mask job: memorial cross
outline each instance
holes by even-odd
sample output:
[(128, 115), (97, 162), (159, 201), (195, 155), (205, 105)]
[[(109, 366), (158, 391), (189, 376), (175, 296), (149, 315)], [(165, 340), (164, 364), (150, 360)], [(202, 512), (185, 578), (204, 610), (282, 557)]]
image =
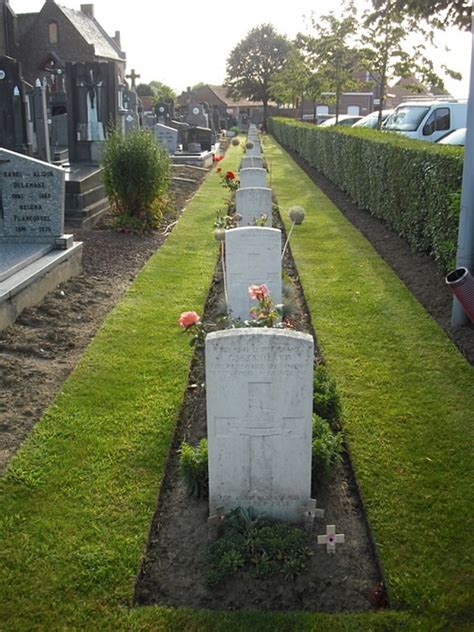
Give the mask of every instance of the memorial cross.
[(345, 534), (336, 534), (336, 529), (335, 525), (327, 525), (326, 531), (326, 535), (318, 535), (318, 544), (325, 544), (327, 549), (327, 553), (332, 554), (336, 554), (336, 544), (341, 544), (345, 542)]

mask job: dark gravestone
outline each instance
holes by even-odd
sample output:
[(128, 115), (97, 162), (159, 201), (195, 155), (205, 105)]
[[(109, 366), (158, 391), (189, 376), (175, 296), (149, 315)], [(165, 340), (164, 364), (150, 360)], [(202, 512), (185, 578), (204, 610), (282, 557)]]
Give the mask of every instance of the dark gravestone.
[(212, 130), (208, 128), (198, 127), (190, 127), (188, 134), (188, 144), (199, 144), (201, 147), (201, 151), (211, 151), (212, 143)]
[(0, 146), (18, 152), (26, 152), (27, 148), (26, 116), (24, 100), (24, 84), (21, 75), (20, 65), (13, 59), (9, 57), (1, 56), (0, 59)]
[(190, 128), (189, 124), (180, 121), (172, 120), (168, 126), (178, 130), (178, 144), (185, 150), (187, 149), (188, 141), (188, 135)]

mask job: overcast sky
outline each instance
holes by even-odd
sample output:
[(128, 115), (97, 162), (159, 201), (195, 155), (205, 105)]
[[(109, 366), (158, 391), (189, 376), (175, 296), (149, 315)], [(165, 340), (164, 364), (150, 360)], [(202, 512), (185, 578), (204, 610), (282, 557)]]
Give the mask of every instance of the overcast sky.
[[(213, 84), (221, 84), (225, 77), (225, 65), (228, 54), (250, 29), (264, 22), (271, 22), (278, 31), (292, 37), (305, 28), (304, 15), (309, 15), (313, 10), (319, 15), (338, 8), (340, 0), (319, 0), (311, 2), (298, 0), (277, 4), (276, 0), (241, 0), (233, 4), (224, 1), (210, 2), (183, 0), (133, 0), (129, 2), (120, 2), (116, 0), (95, 0), (95, 16), (110, 35), (117, 30), (121, 31), (122, 47), (127, 54), (128, 69), (135, 68), (141, 75), (141, 81), (157, 80), (169, 85), (179, 93), (187, 87), (201, 81)], [(453, 29), (448, 33), (441, 34), (436, 38), (440, 49), (431, 53), (438, 70), (443, 64), (464, 74), (462, 82), (446, 80), (446, 85), (454, 96), (467, 97), (471, 42), (470, 35)], [(12, 7), (16, 13), (39, 11), (45, 0), (9, 0)], [(80, 8), (81, 0), (63, 0), (57, 3), (76, 9)], [(355, 0), (358, 7), (368, 6), (364, 0)], [(451, 50), (448, 54), (443, 50), (446, 44)]]

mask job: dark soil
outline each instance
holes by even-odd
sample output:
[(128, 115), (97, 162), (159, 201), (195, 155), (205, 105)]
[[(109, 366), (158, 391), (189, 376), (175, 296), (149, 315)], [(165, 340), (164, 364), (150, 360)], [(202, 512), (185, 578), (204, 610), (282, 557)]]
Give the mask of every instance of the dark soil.
[(112, 216), (107, 215), (95, 229), (84, 231), (69, 229), (75, 236), (75, 240), (83, 242), (83, 273), (63, 284), (47, 296), (38, 306), (25, 310), (13, 325), (0, 333), (0, 474), (5, 470), (9, 461), (53, 399), (76, 364), (88, 343), (95, 335), (108, 312), (113, 308), (147, 260), (163, 243), (190, 197), (194, 194), (208, 173), (204, 170), (183, 166), (172, 168), (170, 193), (174, 211), (165, 217), (159, 229), (151, 234), (143, 235), (120, 233), (110, 229)]
[(306, 163), (295, 152), (289, 152), (293, 158), (327, 196), (343, 213), (347, 218), (371, 243), (377, 252), (391, 267), (412, 293), (455, 344), (470, 364), (474, 366), (474, 324), (452, 329), (451, 324), (452, 294), (446, 285), (444, 275), (432, 258), (425, 254), (417, 253), (383, 221), (358, 208), (343, 191), (336, 186), (322, 174)]
[[(383, 604), (376, 599), (377, 589), (381, 584), (381, 577), (367, 530), (359, 495), (353, 480), (349, 463), (345, 461), (334, 473), (333, 477), (322, 481), (313, 480), (313, 495), (318, 501), (318, 506), (325, 509), (325, 518), (317, 520), (311, 538), (312, 555), (307, 570), (294, 581), (285, 581), (279, 576), (264, 579), (255, 577), (249, 572), (240, 572), (221, 586), (209, 588), (207, 584), (208, 506), (207, 500), (191, 498), (179, 474), (179, 447), (183, 440), (195, 444), (206, 435), (206, 408), (203, 351), (196, 351), (192, 364), (189, 384), (178, 423), (155, 516), (151, 528), (146, 555), (136, 588), (135, 600), (138, 605), (162, 604), (166, 606), (234, 610), (238, 609), (286, 611), (304, 610), (333, 612), (340, 611), (364, 611)], [(286, 256), (285, 271), (290, 279), (295, 310), (290, 320), (296, 329), (314, 334), (291, 254)], [(218, 264), (205, 309), (204, 320), (214, 322), (222, 306), (222, 271)], [(346, 543), (339, 547), (335, 556), (326, 554), (325, 547), (317, 545), (317, 535), (325, 533), (326, 524), (335, 524), (339, 533), (346, 533)], [(315, 361), (320, 362), (321, 358), (316, 354)]]

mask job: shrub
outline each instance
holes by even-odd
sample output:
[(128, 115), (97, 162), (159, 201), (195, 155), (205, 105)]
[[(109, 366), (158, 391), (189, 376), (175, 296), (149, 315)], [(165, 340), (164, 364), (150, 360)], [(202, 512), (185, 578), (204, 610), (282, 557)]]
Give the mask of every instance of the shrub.
[(198, 497), (207, 497), (209, 487), (208, 470), (208, 439), (202, 438), (197, 446), (193, 446), (185, 442), (181, 445), (180, 454), (180, 473), (184, 480), (188, 488), (190, 494), (194, 494)]
[(443, 146), (426, 142), (411, 140), (399, 135), (359, 128), (319, 128), (311, 124), (295, 122), (290, 119), (271, 118), (269, 130), (282, 145), (294, 151), (348, 194), (359, 207), (384, 220), (416, 250), (430, 254), (444, 270), (450, 267), (456, 251), (459, 209), (452, 201), (452, 195), (459, 192), (462, 180), (463, 152), (462, 148)]
[(335, 422), (341, 418), (341, 405), (340, 396), (335, 381), (329, 375), (325, 366), (319, 364), (314, 371), (313, 388), (313, 412), (324, 419)]
[(342, 460), (343, 440), (342, 432), (333, 433), (328, 422), (317, 415), (313, 415), (312, 457), (312, 469), (319, 475), (323, 473), (328, 474)]
[(104, 182), (109, 199), (117, 216), (117, 226), (123, 228), (139, 231), (156, 228), (161, 218), (163, 210), (163, 200), (169, 185), (169, 158), (165, 149), (156, 141), (149, 130), (139, 130), (125, 136), (115, 130), (108, 136), (103, 157)]
[(293, 579), (305, 569), (311, 553), (308, 534), (301, 529), (284, 524), (253, 519), (249, 511), (238, 508), (233, 510), (222, 526), (222, 537), (209, 547), (209, 564), (208, 585), (215, 585), (221, 583), (237, 571), (243, 568), (251, 570), (256, 576), (264, 578), (273, 575), (280, 574), (287, 580)]

